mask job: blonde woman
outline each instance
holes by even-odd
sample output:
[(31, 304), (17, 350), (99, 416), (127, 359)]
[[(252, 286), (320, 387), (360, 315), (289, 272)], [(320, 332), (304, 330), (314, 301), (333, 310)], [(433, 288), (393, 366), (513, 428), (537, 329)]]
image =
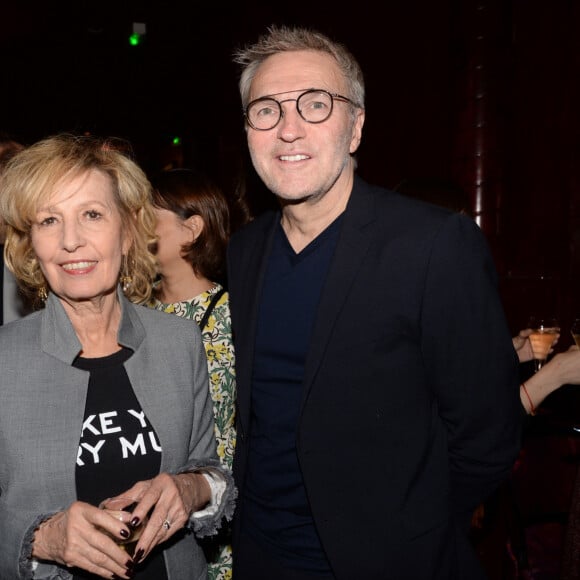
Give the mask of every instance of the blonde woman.
[[(0, 531), (3, 543), (0, 559), (0, 577), (4, 580), (20, 578), (48, 579), (107, 578), (206, 578), (206, 561), (196, 537), (215, 533), (223, 517), (230, 517), (235, 493), (230, 474), (217, 459), (205, 356), (199, 330), (186, 322), (141, 306), (150, 299), (156, 263), (149, 248), (155, 237), (150, 184), (138, 165), (105, 140), (61, 134), (39, 142), (17, 154), (6, 166), (0, 189), (0, 214), (7, 224), (5, 260), (21, 286), (45, 303), (41, 310), (0, 328)], [(104, 499), (119, 495), (127, 496), (137, 504), (122, 522), (97, 506)], [(119, 545), (147, 515), (149, 519), (131, 558)]]

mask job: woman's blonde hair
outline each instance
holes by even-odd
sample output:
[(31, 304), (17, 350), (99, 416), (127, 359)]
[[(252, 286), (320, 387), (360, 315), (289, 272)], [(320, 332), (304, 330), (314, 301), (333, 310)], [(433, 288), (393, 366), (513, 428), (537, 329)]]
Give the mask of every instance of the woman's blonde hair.
[(78, 177), (92, 170), (97, 170), (109, 176), (113, 185), (113, 194), (132, 245), (124, 258), (120, 278), (124, 279), (124, 291), (129, 299), (137, 303), (149, 302), (156, 270), (155, 258), (151, 250), (155, 242), (155, 218), (151, 203), (152, 195), (150, 183), (142, 169), (119, 147), (119, 140), (67, 134), (59, 134), (42, 140), (26, 148), (14, 156), (6, 165), (0, 177), (0, 216), (8, 225), (4, 252), (5, 262), (16, 278), (23, 292), (33, 298), (46, 287), (46, 282), (31, 243), (31, 228), (39, 208), (47, 202), (60, 182)]

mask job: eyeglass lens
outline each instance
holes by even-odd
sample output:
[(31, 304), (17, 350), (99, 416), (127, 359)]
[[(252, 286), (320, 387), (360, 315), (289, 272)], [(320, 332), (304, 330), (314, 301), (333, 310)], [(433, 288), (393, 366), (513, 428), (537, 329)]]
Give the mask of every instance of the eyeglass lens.
[(246, 114), (248, 121), (252, 127), (261, 130), (265, 130), (270, 129), (276, 126), (283, 115), (282, 103), (290, 101), (295, 101), (298, 112), (303, 119), (310, 123), (320, 123), (328, 119), (332, 112), (333, 108), (333, 97), (326, 91), (319, 90), (317, 91), (307, 91), (303, 93), (296, 99), (286, 99), (281, 101), (271, 98), (264, 98), (256, 100), (248, 106)]

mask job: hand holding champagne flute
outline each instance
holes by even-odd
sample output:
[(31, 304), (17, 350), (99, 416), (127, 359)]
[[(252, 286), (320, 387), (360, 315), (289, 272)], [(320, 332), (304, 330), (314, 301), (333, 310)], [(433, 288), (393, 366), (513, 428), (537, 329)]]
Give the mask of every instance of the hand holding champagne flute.
[(544, 318), (532, 316), (528, 322), (528, 326), (532, 331), (529, 337), (533, 352), (536, 372), (544, 365), (553, 346), (559, 337), (560, 333), (560, 327), (556, 317), (548, 317)]
[(99, 507), (108, 511), (111, 516), (121, 521), (127, 525), (130, 531), (130, 535), (126, 539), (122, 540), (116, 537), (112, 538), (133, 558), (136, 545), (148, 520), (146, 518), (136, 527), (128, 525), (132, 518), (132, 511), (136, 505), (133, 499), (125, 497), (116, 497), (116, 498), (104, 500)]

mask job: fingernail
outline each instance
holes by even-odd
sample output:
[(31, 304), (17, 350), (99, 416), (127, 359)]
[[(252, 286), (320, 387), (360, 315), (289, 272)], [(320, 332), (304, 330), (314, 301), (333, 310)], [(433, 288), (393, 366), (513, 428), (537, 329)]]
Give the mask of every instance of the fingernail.
[(127, 569), (126, 574), (127, 577), (129, 578), (133, 578), (135, 574), (135, 571), (131, 569)]
[(128, 570), (132, 570), (135, 564), (135, 562), (131, 559), (130, 559), (126, 562), (125, 566)]
[(129, 533), (126, 529), (122, 528), (124, 529), (119, 530), (121, 531), (119, 532), (122, 537), (126, 539), (127, 538), (128, 538), (130, 534)]
[(143, 549), (139, 549), (135, 554), (133, 559), (135, 563), (139, 563), (141, 560), (144, 554), (144, 550)]
[(137, 517), (134, 517), (130, 522), (130, 526), (135, 527), (136, 527), (139, 525), (140, 521), (141, 520)]

